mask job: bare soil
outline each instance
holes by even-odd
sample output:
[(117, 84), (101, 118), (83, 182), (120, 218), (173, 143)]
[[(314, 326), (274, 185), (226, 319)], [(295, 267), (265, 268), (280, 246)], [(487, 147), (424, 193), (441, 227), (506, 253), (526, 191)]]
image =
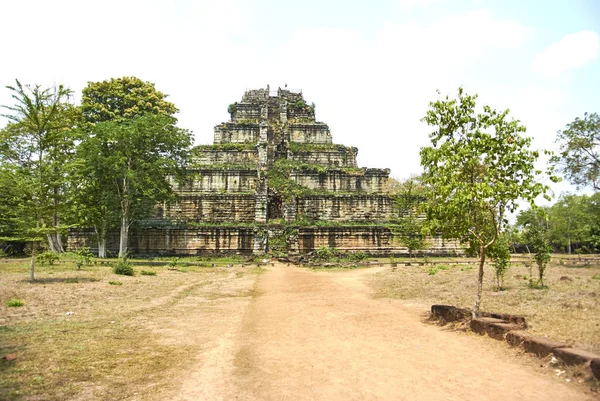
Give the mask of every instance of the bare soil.
[[(472, 334), (461, 333), (426, 322), (428, 304), (374, 297), (373, 282), (391, 271), (390, 267), (352, 270), (314, 271), (276, 263), (264, 273), (249, 267), (217, 268), (183, 272), (156, 269), (157, 276), (122, 277), (113, 275), (108, 268), (91, 268), (87, 271), (59, 270), (41, 272), (38, 284), (27, 283), (21, 270), (0, 272), (0, 354), (16, 353), (14, 361), (0, 360), (0, 399), (49, 400), (235, 400), (550, 400), (592, 400), (598, 397), (579, 385), (556, 376), (552, 369), (541, 368), (539, 360), (520, 355), (500, 342)], [(3, 303), (14, 296), (25, 301), (24, 308), (7, 308)], [(119, 287), (107, 283), (116, 280), (123, 282)]]
[(366, 269), (338, 272), (317, 272), (278, 264), (258, 278), (255, 296), (249, 305), (238, 328), (219, 340), (217, 346), (202, 355), (195, 366), (190, 366), (190, 375), (182, 378), (180, 386), (164, 397), (175, 400), (305, 400), (549, 400), (582, 400), (595, 399), (581, 388), (570, 385), (533, 365), (529, 358), (516, 359), (506, 346), (486, 338), (449, 331), (424, 322), (425, 314), (422, 306), (411, 307), (398, 301), (372, 298), (368, 278), (382, 269)]

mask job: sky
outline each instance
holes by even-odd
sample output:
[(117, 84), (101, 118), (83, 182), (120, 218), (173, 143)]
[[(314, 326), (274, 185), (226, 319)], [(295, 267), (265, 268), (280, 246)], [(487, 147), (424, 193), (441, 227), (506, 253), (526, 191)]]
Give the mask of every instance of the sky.
[[(556, 132), (585, 112), (600, 112), (600, 0), (305, 0), (298, 2), (255, 0), (147, 0), (91, 1), (69, 0), (0, 1), (0, 37), (4, 38), (0, 60), (0, 104), (12, 104), (9, 91), (3, 88), (18, 79), (23, 83), (47, 85), (64, 84), (73, 90), (75, 103), (88, 82), (125, 76), (135, 76), (155, 84), (179, 109), (179, 126), (192, 130), (197, 144), (212, 143), (214, 126), (229, 119), (227, 105), (240, 100), (246, 89), (285, 86), (301, 89), (308, 104), (315, 102), (317, 119), (329, 124), (334, 142), (359, 147), (358, 160), (360, 167), (390, 168), (392, 176), (403, 180), (421, 171), (419, 149), (429, 144), (428, 133), (433, 130), (420, 121), (437, 94), (454, 96), (460, 85), (470, 94), (479, 93), (479, 102), (499, 110), (510, 109), (510, 115), (525, 125), (536, 149), (556, 149)], [(554, 194), (578, 190), (565, 182), (552, 186)], [(540, 160), (539, 167), (545, 168), (545, 160)]]

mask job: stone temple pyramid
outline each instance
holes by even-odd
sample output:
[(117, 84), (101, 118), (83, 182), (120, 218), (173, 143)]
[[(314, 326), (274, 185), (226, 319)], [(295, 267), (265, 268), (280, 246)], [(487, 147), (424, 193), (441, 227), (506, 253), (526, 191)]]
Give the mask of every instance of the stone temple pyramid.
[[(182, 184), (172, 180), (173, 189), (178, 196), (177, 203), (156, 205), (156, 217), (144, 221), (130, 233), (130, 249), (133, 254), (166, 255), (195, 255), (229, 253), (248, 254), (281, 253), (290, 254), (310, 252), (323, 246), (349, 252), (364, 252), (377, 255), (407, 253), (407, 249), (395, 240), (387, 225), (393, 213), (393, 202), (388, 193), (389, 169), (358, 168), (356, 160), (357, 148), (334, 144), (327, 124), (316, 121), (314, 105), (307, 104), (301, 91), (282, 89), (272, 91), (268, 88), (247, 91), (239, 102), (229, 105), (230, 120), (214, 127), (214, 144), (195, 147), (191, 178)], [(429, 253), (449, 253), (455, 245), (431, 238), (427, 247)], [(93, 249), (94, 244), (84, 230), (79, 233)], [(108, 250), (117, 250), (118, 240), (109, 240)]]

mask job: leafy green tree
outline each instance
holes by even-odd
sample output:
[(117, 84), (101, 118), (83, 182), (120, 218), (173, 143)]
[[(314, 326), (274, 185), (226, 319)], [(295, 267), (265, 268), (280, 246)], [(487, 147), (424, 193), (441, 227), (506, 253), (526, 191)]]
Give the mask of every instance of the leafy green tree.
[(122, 77), (99, 82), (89, 82), (82, 92), (82, 113), (87, 124), (88, 136), (78, 149), (77, 160), (73, 167), (76, 186), (74, 193), (74, 202), (84, 207), (77, 209), (81, 224), (94, 227), (98, 241), (99, 257), (105, 257), (107, 231), (117, 226), (121, 226), (120, 257), (126, 256), (128, 229), (133, 222), (148, 215), (156, 202), (172, 197), (165, 175), (172, 173), (177, 169), (190, 142), (189, 132), (176, 128), (176, 120), (173, 116), (178, 110), (172, 103), (165, 100), (167, 96), (155, 88), (154, 84), (135, 77)]
[[(520, 213), (517, 217), (517, 224), (523, 228), (523, 236), (524, 240), (534, 253), (534, 257), (538, 270), (538, 285), (544, 287), (543, 279), (546, 267), (551, 259), (550, 253), (551, 249), (548, 240), (548, 230), (549, 226), (547, 218), (547, 213), (546, 209), (540, 208), (531, 208)], [(533, 281), (529, 282), (533, 287)]]
[(557, 136), (557, 141), (560, 145), (560, 154), (551, 159), (557, 165), (559, 169), (565, 176), (567, 180), (578, 187), (586, 187), (590, 186), (595, 190), (600, 190), (600, 116), (596, 113), (584, 113), (584, 119), (577, 118), (572, 122), (567, 125), (565, 130), (558, 131)]
[(425, 191), (419, 177), (412, 177), (407, 180), (394, 186), (391, 192), (391, 196), (394, 208), (394, 216), (391, 220), (393, 224), (393, 229), (394, 237), (398, 238), (402, 244), (408, 248), (410, 257), (415, 250), (423, 249), (425, 242), (425, 237), (422, 232), (424, 223), (424, 217), (421, 211), (421, 205), (424, 201), (424, 197)]
[(496, 277), (497, 288), (499, 291), (503, 290), (503, 283), (504, 277), (510, 265), (510, 253), (508, 239), (507, 235), (503, 234), (498, 236), (497, 240), (488, 248), (488, 253), (495, 271)]
[(110, 217), (106, 214), (115, 204), (119, 212), (120, 226), (120, 238), (119, 257), (125, 259), (127, 255), (129, 229), (132, 223), (153, 214), (153, 207), (159, 202), (171, 200), (173, 196), (169, 176), (179, 174), (186, 159), (191, 142), (191, 136), (189, 132), (175, 126), (176, 119), (165, 115), (146, 114), (128, 120), (103, 122), (95, 125), (87, 139), (81, 143), (78, 149), (78, 166), (86, 180), (83, 188), (92, 188), (92, 197), (86, 210), (94, 212), (93, 221), (97, 226)]
[[(1, 159), (3, 164), (10, 165), (13, 176), (18, 176), (18, 183), (21, 189), (28, 197), (19, 205), (28, 209), (26, 214), (33, 217), (35, 225), (22, 233), (30, 233), (29, 238), (32, 242), (31, 278), (34, 279), (34, 263), (38, 239), (42, 233), (46, 236), (50, 249), (54, 252), (62, 252), (63, 248), (60, 235), (61, 225), (61, 215), (65, 207), (64, 200), (66, 189), (65, 166), (71, 156), (77, 136), (73, 128), (77, 120), (78, 110), (69, 103), (71, 91), (63, 86), (44, 88), (38, 85), (22, 85), (17, 79), (15, 86), (7, 86), (16, 104), (9, 106), (2, 106), (10, 112), (2, 115), (9, 119), (9, 123), (0, 133), (3, 145), (0, 149), (2, 153)], [(30, 222), (29, 216), (24, 221)]]
[(534, 163), (539, 155), (537, 151), (529, 150), (531, 139), (520, 135), (527, 130), (518, 120), (508, 119), (509, 110), (498, 112), (485, 105), (480, 113), (476, 112), (476, 96), (467, 95), (461, 86), (456, 99), (447, 98), (431, 102), (423, 121), (436, 129), (429, 135), (432, 145), (421, 149), (421, 163), (424, 169), (423, 181), (427, 188), (427, 225), (430, 232), (436, 233), (441, 232), (446, 237), (459, 239), (464, 243), (477, 245), (479, 257), (478, 283), (473, 312), (474, 317), (479, 316), (485, 263), (488, 248), (494, 244), (507, 222), (505, 216), (507, 212), (514, 212), (517, 207), (517, 201), (523, 199), (532, 203), (537, 196), (546, 192), (547, 188), (536, 179), (541, 172), (535, 170)]
[(178, 111), (174, 104), (165, 100), (167, 96), (156, 89), (153, 83), (147, 82), (135, 77), (121, 77), (99, 82), (89, 82), (82, 92), (81, 108), (86, 121), (93, 124), (101, 122), (128, 120), (147, 114), (161, 114), (171, 116)]
[(579, 196), (570, 194), (564, 194), (547, 210), (549, 224), (548, 237), (549, 243), (557, 250), (561, 251), (565, 250), (570, 255), (573, 247), (581, 248), (583, 246), (590, 246), (590, 231), (596, 219), (590, 209), (590, 198), (586, 195)]

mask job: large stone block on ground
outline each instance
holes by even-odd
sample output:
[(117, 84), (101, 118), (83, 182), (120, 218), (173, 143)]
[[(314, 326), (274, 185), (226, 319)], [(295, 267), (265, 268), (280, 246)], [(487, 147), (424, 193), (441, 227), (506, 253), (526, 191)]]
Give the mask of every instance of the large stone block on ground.
[(467, 309), (456, 308), (456, 307), (449, 305), (432, 305), (431, 309), (431, 313), (435, 316), (442, 318), (447, 322), (461, 321), (469, 319), (471, 315), (471, 311)]
[(525, 318), (526, 317), (516, 315), (501, 313), (497, 313), (483, 312), (482, 315), (484, 317), (489, 317), (504, 320), (505, 322), (512, 323), (517, 325), (521, 328), (527, 328), (527, 324)]
[(589, 364), (592, 360), (600, 358), (600, 355), (590, 352), (574, 348), (558, 348), (553, 350), (553, 354), (559, 359), (563, 361), (566, 365), (585, 365)]
[(516, 330), (520, 328), (517, 324), (511, 323), (493, 323), (488, 325), (487, 329), (487, 333), (489, 337), (499, 340), (504, 340), (509, 332)]
[(590, 368), (592, 372), (596, 379), (600, 380), (600, 358), (595, 358), (597, 359), (593, 359), (590, 364)]
[(530, 335), (527, 331), (521, 330), (512, 330), (507, 333), (505, 338), (507, 343), (510, 345), (515, 346), (521, 346), (524, 341), (530, 337)]
[(556, 348), (565, 348), (569, 345), (559, 342), (543, 337), (529, 337), (523, 341), (522, 345), (525, 350), (529, 352), (533, 353), (541, 357), (545, 357), (553, 352)]
[(479, 334), (486, 334), (490, 325), (496, 323), (504, 323), (504, 321), (500, 319), (491, 318), (485, 317), (480, 318), (472, 319), (470, 325), (471, 330)]

